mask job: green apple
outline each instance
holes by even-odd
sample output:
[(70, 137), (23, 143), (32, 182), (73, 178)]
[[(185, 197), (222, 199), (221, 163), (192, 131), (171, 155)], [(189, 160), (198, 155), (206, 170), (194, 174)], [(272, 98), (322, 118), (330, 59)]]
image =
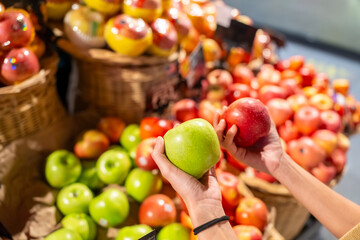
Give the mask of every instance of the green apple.
[(121, 145), (128, 151), (139, 144), (141, 140), (140, 135), (140, 129), (139, 125), (135, 124), (129, 124), (124, 130), (121, 136), (120, 141)]
[(143, 170), (139, 168), (134, 168), (129, 174), (125, 182), (125, 187), (128, 195), (129, 195), (136, 200), (136, 201), (141, 202), (146, 198), (151, 195), (160, 192), (160, 191), (162, 187), (162, 181), (161, 177), (157, 174), (154, 174), (150, 171)]
[(129, 150), (129, 154), (132, 162), (132, 166), (133, 168), (137, 167), (136, 163), (135, 162), (136, 154), (138, 146), (137, 144), (136, 146), (135, 146)]
[(114, 183), (117, 184), (121, 184), (123, 183), (131, 168), (131, 161), (129, 156), (127, 152), (121, 148), (112, 148), (101, 155), (97, 161), (96, 167), (97, 169), (97, 173), (101, 181), (108, 184)]
[(115, 240), (137, 240), (144, 236), (152, 231), (152, 228), (147, 225), (143, 224), (137, 224), (139, 225), (134, 225), (121, 228)]
[(196, 178), (201, 178), (210, 168), (216, 164), (220, 156), (220, 146), (217, 135), (212, 125), (204, 119), (194, 119), (185, 122), (170, 130), (164, 135), (165, 151), (167, 157), (174, 165)]
[(172, 223), (162, 228), (157, 236), (157, 240), (190, 240), (190, 233), (188, 228), (179, 223)]
[(129, 202), (125, 193), (124, 193), (118, 189), (108, 189), (96, 197), (92, 200), (89, 207), (89, 211), (91, 216), (95, 221), (99, 225), (106, 228), (113, 227), (125, 221), (128, 216), (129, 212)]
[(76, 181), (79, 177), (81, 173), (81, 164), (79, 160), (75, 155), (70, 152), (66, 150), (56, 150), (47, 157), (45, 169), (45, 176), (48, 182), (52, 187), (56, 188), (60, 188), (64, 186), (72, 183)]
[(82, 183), (86, 185), (90, 188), (94, 190), (96, 190), (104, 187), (105, 185), (100, 179), (98, 176), (97, 172), (96, 163), (95, 161), (84, 161), (82, 164), (82, 172), (78, 180), (78, 182)]
[(61, 223), (64, 228), (76, 231), (82, 238), (84, 240), (91, 240), (95, 239), (96, 235), (96, 225), (94, 221), (87, 214), (83, 213), (71, 213), (63, 218), (61, 222)]
[(75, 231), (70, 229), (60, 228), (62, 229), (57, 230), (46, 237), (45, 240), (82, 240), (81, 236)]
[(93, 194), (91, 190), (84, 184), (80, 183), (74, 183), (61, 189), (58, 194), (57, 199), (57, 205), (60, 211), (63, 215), (67, 215), (71, 213), (87, 213), (90, 202), (93, 198)]

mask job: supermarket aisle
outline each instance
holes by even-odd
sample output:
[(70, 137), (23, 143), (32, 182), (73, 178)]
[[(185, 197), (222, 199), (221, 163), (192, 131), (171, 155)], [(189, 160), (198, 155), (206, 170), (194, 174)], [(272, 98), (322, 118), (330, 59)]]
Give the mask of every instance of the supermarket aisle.
[[(294, 42), (289, 41), (286, 47), (279, 51), (280, 58), (286, 58), (293, 55), (299, 54), (305, 56), (308, 62), (313, 63), (318, 71), (326, 72), (330, 77), (332, 79), (341, 77), (350, 79), (351, 84), (351, 94), (355, 96), (357, 100), (360, 99), (360, 60), (352, 59), (314, 48), (310, 46)], [(356, 184), (360, 182), (360, 173), (359, 175), (360, 167), (360, 134), (351, 137), (351, 146), (348, 152), (348, 161), (345, 175), (340, 182), (335, 188), (336, 191), (360, 205), (360, 192), (357, 191)], [(326, 229), (315, 222), (312, 226), (309, 226), (308, 231), (303, 233), (297, 240), (333, 240), (337, 239), (329, 233)]]

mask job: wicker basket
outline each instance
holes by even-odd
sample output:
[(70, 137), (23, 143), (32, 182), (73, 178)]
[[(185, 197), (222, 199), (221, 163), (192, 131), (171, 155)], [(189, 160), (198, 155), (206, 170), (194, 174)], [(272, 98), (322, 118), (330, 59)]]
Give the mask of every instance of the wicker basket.
[[(298, 202), (292, 195), (284, 185), (278, 184), (272, 184), (267, 182), (263, 180), (249, 175), (245, 173), (241, 173), (241, 178), (250, 189), (255, 196), (263, 200), (269, 208), (274, 207), (276, 208), (276, 212), (275, 227), (281, 234), (284, 238), (288, 240), (293, 239), (299, 234), (304, 227), (310, 215), (307, 209)], [(344, 171), (338, 176), (330, 182), (329, 186), (334, 187), (339, 181)]]
[(75, 87), (75, 100), (74, 107), (76, 112), (90, 108), (94, 109), (103, 115), (115, 115), (120, 117), (128, 123), (139, 122), (146, 112), (165, 104), (171, 100), (176, 99), (175, 88), (179, 82), (177, 62), (177, 54), (173, 54), (168, 58), (155, 57), (151, 56), (129, 57), (123, 56), (106, 49), (98, 49), (82, 50), (74, 46), (67, 39), (60, 39), (57, 43), (59, 47), (74, 57), (78, 73), (78, 81)]
[(0, 146), (5, 145), (11, 141), (35, 132), (42, 128), (47, 126), (59, 119), (65, 115), (65, 111), (58, 97), (56, 89), (56, 82), (55, 75), (57, 70), (58, 58), (57, 54), (54, 50), (49, 50), (40, 62), (42, 69), (38, 74), (17, 85), (9, 86), (0, 88)]

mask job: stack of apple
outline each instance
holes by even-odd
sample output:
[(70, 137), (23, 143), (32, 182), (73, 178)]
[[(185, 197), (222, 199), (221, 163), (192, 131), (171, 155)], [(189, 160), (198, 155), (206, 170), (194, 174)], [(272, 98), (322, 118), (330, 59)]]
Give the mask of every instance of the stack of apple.
[(0, 2), (0, 63), (1, 65), (0, 82), (6, 85), (11, 85), (18, 84), (38, 73), (40, 69), (39, 59), (45, 53), (45, 45), (43, 41), (35, 35), (35, 29), (29, 13), (21, 9), (9, 8), (5, 10), (4, 6)]
[[(176, 119), (181, 122), (197, 117), (201, 117), (212, 123), (215, 112), (230, 104), (239, 98), (250, 97), (257, 98), (262, 102), (267, 105), (270, 115), (275, 123), (284, 148), (296, 162), (324, 183), (328, 183), (343, 171), (346, 161), (346, 152), (349, 147), (349, 140), (343, 133), (350, 125), (354, 130), (359, 124), (359, 104), (349, 93), (349, 81), (345, 79), (336, 79), (331, 83), (326, 74), (317, 72), (311, 65), (305, 63), (304, 56), (293, 56), (288, 59), (280, 61), (275, 65), (264, 64), (258, 73), (254, 74), (246, 65), (237, 65), (231, 73), (226, 70), (218, 69), (211, 71), (203, 83), (203, 98), (199, 104), (191, 99), (184, 99), (174, 104), (172, 111)], [(226, 154), (227, 162), (242, 170), (247, 166), (233, 160), (231, 155)], [(255, 172), (255, 175), (270, 182), (276, 182), (274, 178), (264, 173)]]

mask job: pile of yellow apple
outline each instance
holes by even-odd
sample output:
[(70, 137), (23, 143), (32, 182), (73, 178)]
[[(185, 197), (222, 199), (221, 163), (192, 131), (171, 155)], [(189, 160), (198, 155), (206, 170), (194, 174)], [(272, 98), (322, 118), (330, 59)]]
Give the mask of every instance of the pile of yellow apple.
[(7, 85), (12, 85), (20, 83), (38, 73), (40, 69), (39, 59), (45, 53), (45, 44), (35, 33), (35, 26), (32, 21), (34, 18), (26, 11), (22, 9), (8, 8), (7, 10), (0, 2), (0, 66), (1, 70), (0, 79), (0, 83)]
[[(178, 120), (182, 122), (193, 118), (200, 117), (205, 119), (212, 123), (216, 111), (220, 111), (223, 106), (227, 106), (238, 99), (249, 97), (256, 98), (266, 105), (272, 119), (275, 123), (285, 151), (301, 166), (327, 185), (334, 178), (342, 174), (346, 161), (346, 153), (350, 144), (349, 140), (345, 134), (356, 132), (360, 123), (360, 104), (349, 92), (350, 84), (347, 79), (334, 79), (332, 82), (326, 74), (317, 72), (312, 65), (306, 63), (304, 56), (293, 56), (288, 59), (282, 60), (273, 65), (267, 64), (262, 65), (258, 73), (254, 73), (246, 64), (238, 64), (230, 71), (223, 69), (216, 69), (210, 72), (202, 83), (203, 91), (202, 100), (198, 103), (191, 99), (184, 99), (174, 104), (172, 111)], [(232, 158), (231, 155), (225, 153), (227, 162), (244, 171), (245, 166)], [(276, 182), (274, 178), (264, 173), (254, 172), (255, 175), (269, 182)]]

